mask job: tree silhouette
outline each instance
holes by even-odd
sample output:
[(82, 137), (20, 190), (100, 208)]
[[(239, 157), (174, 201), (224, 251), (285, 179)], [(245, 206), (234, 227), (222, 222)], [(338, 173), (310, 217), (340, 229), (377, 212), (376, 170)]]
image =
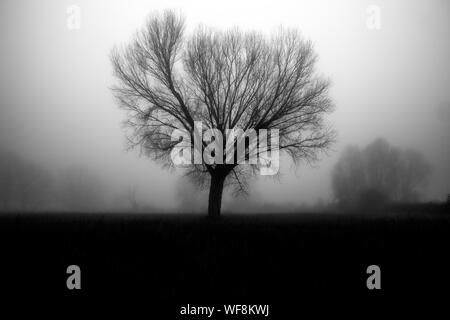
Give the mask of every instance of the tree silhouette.
[(419, 198), (419, 190), (427, 181), (431, 170), (430, 166), (421, 153), (411, 149), (403, 150), (393, 146), (383, 139), (377, 139), (362, 150), (356, 147), (347, 147), (334, 167), (332, 178), (332, 184), (334, 195), (342, 206), (349, 207), (357, 205), (365, 208), (368, 207), (381, 206), (389, 201), (400, 202), (416, 202)]
[[(237, 28), (227, 31), (219, 31), (201, 27), (188, 37), (184, 37), (184, 18), (172, 11), (166, 11), (161, 15), (151, 15), (143, 29), (139, 31), (127, 46), (112, 49), (111, 60), (118, 83), (113, 89), (119, 105), (127, 111), (126, 125), (130, 128), (129, 142), (132, 147), (138, 146), (153, 159), (161, 161), (166, 165), (171, 165), (170, 152), (179, 141), (172, 141), (171, 134), (174, 129), (185, 129), (191, 136), (191, 147), (194, 152), (195, 121), (202, 121), (205, 129), (218, 129), (225, 137), (227, 129), (279, 130), (279, 151), (269, 144), (265, 148), (270, 152), (285, 151), (296, 162), (303, 159), (310, 161), (316, 159), (319, 151), (325, 150), (334, 141), (334, 132), (324, 124), (323, 115), (332, 111), (332, 102), (328, 96), (329, 81), (315, 74), (314, 66), (317, 58), (310, 41), (304, 41), (297, 31), (279, 28), (270, 38), (256, 32), (242, 32)], [(234, 164), (217, 163), (213, 164), (204, 163), (192, 165), (186, 168), (187, 174), (193, 178), (202, 186), (209, 186), (208, 214), (213, 217), (220, 216), (222, 195), (224, 186), (233, 186), (235, 191), (247, 191), (247, 178), (261, 170), (263, 163)], [(252, 151), (244, 135), (239, 135), (235, 144), (244, 143), (246, 159)], [(225, 154), (230, 145), (221, 144)], [(206, 144), (203, 140), (201, 147), (205, 151)]]
[(342, 205), (346, 206), (350, 204), (355, 204), (358, 200), (359, 192), (367, 188), (366, 175), (366, 167), (364, 163), (363, 154), (359, 148), (353, 146), (349, 146), (343, 151), (339, 160), (335, 165), (332, 174), (332, 188), (335, 196)]

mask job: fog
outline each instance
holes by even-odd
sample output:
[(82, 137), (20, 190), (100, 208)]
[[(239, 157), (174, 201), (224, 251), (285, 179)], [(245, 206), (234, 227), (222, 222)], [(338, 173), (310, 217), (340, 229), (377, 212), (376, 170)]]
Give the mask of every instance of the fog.
[[(268, 33), (279, 25), (298, 28), (305, 38), (311, 39), (319, 56), (318, 71), (332, 81), (331, 93), (336, 109), (327, 119), (338, 133), (337, 141), (330, 152), (313, 164), (302, 163), (296, 168), (286, 157), (282, 158), (279, 178), (259, 177), (253, 181), (248, 198), (237, 200), (248, 206), (265, 204), (270, 205), (295, 206), (334, 201), (331, 186), (331, 172), (341, 153), (348, 145), (364, 147), (379, 137), (400, 148), (414, 149), (423, 154), (432, 168), (430, 179), (422, 191), (424, 201), (443, 200), (450, 191), (450, 36), (450, 5), (448, 1), (245, 1), (58, 1), (54, 0), (30, 1), (5, 0), (0, 3), (0, 148), (37, 164), (58, 177), (69, 168), (84, 167), (101, 181), (113, 207), (123, 208), (130, 206), (168, 211), (189, 207), (199, 211), (206, 207), (206, 195), (194, 192), (196, 198), (182, 193), (193, 188), (181, 178), (181, 171), (168, 170), (140, 155), (138, 150), (127, 150), (124, 130), (121, 123), (125, 118), (124, 112), (118, 108), (110, 89), (114, 82), (109, 54), (114, 45), (127, 42), (152, 11), (168, 8), (180, 9), (186, 17), (187, 34), (200, 24), (222, 29), (238, 26), (245, 30), (255, 30)], [(71, 30), (67, 25), (69, 5), (77, 5), (81, 10), (80, 29)], [(369, 4), (380, 8), (380, 29), (372, 29), (367, 26)], [(224, 200), (224, 210), (236, 209), (235, 197), (228, 193)]]

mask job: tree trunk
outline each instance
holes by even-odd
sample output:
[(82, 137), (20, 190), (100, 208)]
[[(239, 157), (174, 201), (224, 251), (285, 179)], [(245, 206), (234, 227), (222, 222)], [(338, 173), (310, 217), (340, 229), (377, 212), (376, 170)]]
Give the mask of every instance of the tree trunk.
[(222, 196), (225, 178), (225, 176), (218, 174), (212, 174), (211, 177), (211, 181), (209, 194), (208, 211), (208, 217), (216, 219), (220, 217), (221, 209)]

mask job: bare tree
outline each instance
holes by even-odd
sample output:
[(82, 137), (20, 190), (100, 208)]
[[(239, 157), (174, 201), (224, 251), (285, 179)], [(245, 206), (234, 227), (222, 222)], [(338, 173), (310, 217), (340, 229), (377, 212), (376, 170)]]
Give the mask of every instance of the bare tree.
[[(171, 141), (171, 132), (176, 129), (186, 130), (193, 137), (195, 133), (194, 121), (201, 121), (207, 129), (218, 129), (225, 137), (227, 129), (238, 128), (244, 130), (279, 129), (279, 149), (286, 152), (296, 163), (300, 160), (312, 161), (316, 159), (319, 151), (326, 150), (334, 139), (334, 132), (324, 124), (323, 115), (332, 111), (333, 105), (328, 95), (329, 81), (316, 75), (314, 68), (317, 57), (310, 42), (303, 40), (297, 31), (280, 29), (270, 37), (254, 32), (243, 32), (236, 28), (228, 31), (219, 31), (200, 27), (189, 37), (184, 37), (184, 19), (172, 11), (166, 11), (161, 15), (152, 15), (144, 26), (127, 46), (113, 49), (111, 55), (114, 72), (119, 81), (113, 90), (121, 107), (128, 111), (126, 124), (130, 129), (129, 141), (131, 146), (139, 146), (147, 155), (168, 165), (172, 164), (169, 155), (178, 141)], [(215, 217), (220, 215), (223, 186), (233, 186), (236, 191), (246, 191), (248, 177), (261, 169), (261, 163), (249, 165), (217, 163), (213, 164), (202, 163), (190, 166), (186, 172), (203, 186), (209, 185), (208, 215)], [(250, 151), (246, 144), (245, 151), (247, 157)], [(194, 139), (190, 140), (194, 151)], [(268, 151), (275, 151), (268, 145)], [(207, 145), (203, 141), (202, 150)]]
[(357, 203), (360, 191), (367, 188), (366, 169), (363, 154), (359, 148), (352, 146), (348, 146), (343, 152), (339, 160), (334, 167), (332, 173), (332, 188), (335, 196), (342, 206), (348, 206), (352, 204)]
[(362, 150), (356, 147), (349, 147), (344, 150), (333, 171), (332, 178), (332, 185), (334, 194), (339, 203), (345, 207), (360, 206), (370, 207), (380, 205), (389, 201), (398, 202), (414, 202), (419, 200), (419, 192), (426, 184), (432, 168), (420, 152), (411, 149), (403, 150), (393, 146), (383, 139), (376, 139)]

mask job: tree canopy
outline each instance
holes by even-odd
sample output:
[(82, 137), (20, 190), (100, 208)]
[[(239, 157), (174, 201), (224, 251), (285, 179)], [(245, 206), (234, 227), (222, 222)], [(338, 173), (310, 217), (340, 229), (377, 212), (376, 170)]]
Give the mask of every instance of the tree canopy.
[(403, 150), (393, 146), (383, 139), (377, 139), (362, 150), (357, 147), (351, 146), (346, 148), (333, 169), (332, 178), (332, 184), (334, 195), (339, 202), (344, 205), (356, 205), (363, 200), (374, 196), (380, 200), (399, 202), (413, 202), (418, 201), (421, 189), (426, 183), (431, 171), (431, 167), (420, 152), (412, 149)]
[[(132, 41), (126, 45), (112, 49), (111, 60), (118, 83), (113, 89), (120, 106), (127, 111), (126, 124), (129, 129), (129, 146), (138, 147), (153, 159), (162, 161), (164, 165), (171, 165), (169, 154), (178, 142), (171, 139), (172, 130), (182, 129), (194, 135), (194, 121), (202, 121), (205, 129), (217, 129), (225, 136), (227, 129), (239, 128), (243, 130), (277, 129), (279, 133), (279, 150), (284, 151), (296, 162), (303, 159), (314, 160), (319, 152), (329, 147), (334, 138), (334, 131), (324, 123), (324, 114), (332, 111), (334, 105), (328, 96), (329, 80), (316, 74), (314, 68), (317, 57), (310, 42), (303, 39), (297, 30), (279, 28), (270, 36), (255, 32), (243, 32), (238, 28), (222, 31), (204, 27), (200, 27), (186, 37), (184, 18), (172, 11), (165, 11), (162, 15), (156, 14), (150, 16), (143, 29), (137, 32)], [(202, 164), (191, 165), (186, 172), (203, 185), (210, 181), (210, 204), (216, 204), (213, 208), (209, 207), (210, 212), (220, 213), (220, 203), (224, 183), (235, 186), (238, 191), (246, 191), (246, 178), (261, 169), (261, 163), (246, 166), (237, 164)]]

